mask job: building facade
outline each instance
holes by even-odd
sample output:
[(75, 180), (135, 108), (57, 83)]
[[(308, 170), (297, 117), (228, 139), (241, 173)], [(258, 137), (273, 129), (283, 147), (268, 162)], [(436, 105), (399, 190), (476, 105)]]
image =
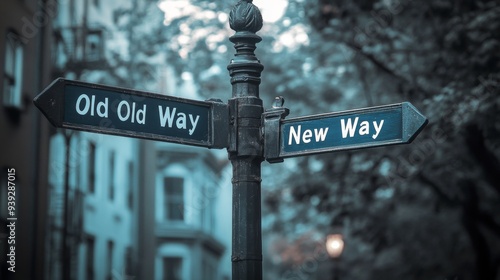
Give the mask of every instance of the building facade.
[(48, 150), (50, 130), (49, 124), (35, 109), (32, 100), (50, 81), (51, 66), (50, 59), (50, 34), (55, 11), (55, 2), (28, 0), (24, 1), (6, 0), (0, 2), (0, 75), (1, 79), (0, 94), (0, 242), (0, 279), (34, 279), (43, 272), (44, 245), (47, 199)]
[[(51, 164), (61, 166), (50, 171), (51, 190), (50, 232), (47, 243), (53, 255), (47, 257), (47, 279), (123, 279), (128, 276), (144, 279), (188, 280), (192, 279), (223, 280), (229, 277), (230, 259), (229, 255), (231, 219), (230, 203), (225, 203), (223, 209), (219, 204), (221, 200), (230, 200), (230, 194), (226, 155), (205, 149), (118, 137), (61, 130), (51, 138)], [(119, 18), (125, 14), (132, 26), (136, 11), (152, 12), (161, 23), (163, 16), (152, 1), (126, 1), (114, 2), (74, 0), (61, 3), (54, 27), (54, 77), (61, 76), (96, 83), (130, 87), (184, 97), (197, 99), (197, 89), (192, 80), (176, 77), (173, 70), (164, 64), (166, 54), (158, 54), (150, 61), (133, 56), (135, 31), (123, 27)], [(135, 77), (135, 65), (146, 65), (147, 74), (154, 77), (150, 83)], [(65, 201), (69, 207), (64, 211), (58, 210)], [(121, 71), (127, 72), (130, 78), (124, 81)], [(67, 244), (67, 249), (62, 248), (61, 244)], [(69, 170), (66, 178), (64, 170)]]
[[(223, 257), (228, 249), (227, 238), (216, 228), (224, 225), (220, 220), (231, 221), (230, 211), (220, 212), (217, 206), (222, 200), (230, 194), (228, 187), (225, 183), (227, 172), (227, 160), (215, 157), (214, 151), (163, 143), (155, 144), (156, 152), (155, 201), (155, 227), (156, 251), (154, 263), (155, 279), (166, 279), (171, 280), (190, 279), (221, 280), (230, 278), (228, 272), (221, 268)], [(229, 266), (229, 260), (225, 263)], [(230, 226), (225, 229), (230, 230)]]
[[(230, 276), (231, 200), (230, 179), (225, 151), (219, 151), (53, 128), (32, 104), (32, 99), (56, 78), (61, 77), (111, 85), (126, 86), (173, 95), (181, 92), (196, 100), (197, 90), (192, 81), (180, 81), (165, 64), (152, 64), (148, 71), (157, 78), (149, 83), (136, 83), (119, 71), (135, 73), (129, 64), (115, 61), (116, 54), (129, 58), (133, 36), (117, 26), (116, 15), (124, 10), (133, 11), (139, 6), (155, 5), (153, 1), (132, 0), (113, 2), (82, 0), (57, 1), (7, 0), (0, 3), (0, 72), (2, 79), (0, 106), (1, 187), (0, 196), (0, 252), (8, 252), (9, 229), (8, 192), (9, 175), (15, 170), (16, 247), (15, 254), (16, 273), (8, 273), (8, 255), (1, 254), (1, 279), (126, 279), (132, 277), (139, 279), (226, 280)], [(167, 61), (156, 57), (155, 61)]]
[[(49, 232), (47, 236), (46, 279), (113, 279), (132, 272), (132, 222), (134, 207), (134, 192), (138, 185), (137, 177), (137, 141), (120, 137), (86, 133), (74, 133), (70, 138), (69, 153), (66, 153), (65, 135), (59, 132), (51, 140), (50, 159), (51, 167), (49, 178), (50, 187), (49, 220)], [(68, 185), (66, 185), (64, 168), (69, 168)], [(70, 164), (66, 165), (66, 155), (69, 155)], [(69, 203), (66, 210), (64, 199)], [(61, 244), (67, 244), (67, 248), (63, 249)], [(65, 224), (65, 211), (67, 215)], [(67, 266), (67, 272), (63, 267)]]
[[(126, 275), (133, 274), (133, 240), (132, 219), (137, 216), (132, 213), (138, 208), (134, 204), (134, 195), (138, 187), (138, 154), (139, 140), (129, 138), (59, 129), (50, 139), (49, 181), (49, 217), (46, 242), (47, 250), (45, 261), (45, 279), (122, 279)], [(126, 40), (118, 30), (113, 21), (113, 14), (117, 9), (129, 7), (133, 1), (109, 2), (105, 1), (71, 0), (58, 2), (58, 14), (54, 21), (53, 44), (53, 78), (64, 77), (94, 83), (105, 83), (109, 85), (121, 85), (110, 62), (114, 51), (126, 51), (127, 47)]]

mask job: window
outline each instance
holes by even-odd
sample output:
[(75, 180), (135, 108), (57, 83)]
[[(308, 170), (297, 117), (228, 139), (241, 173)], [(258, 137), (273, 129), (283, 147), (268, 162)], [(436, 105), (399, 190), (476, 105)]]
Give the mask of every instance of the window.
[(164, 182), (164, 189), (165, 199), (164, 197), (165, 205), (165, 216), (167, 220), (178, 221), (184, 221), (184, 179), (179, 177), (165, 177)]
[(94, 264), (95, 240), (93, 236), (88, 235), (85, 242), (86, 242), (86, 275), (85, 279), (92, 280), (94, 279)]
[(132, 263), (132, 248), (129, 246), (127, 246), (125, 252), (124, 260), (125, 268), (124, 266), (124, 271), (126, 275), (131, 275), (133, 274)]
[(103, 48), (104, 50), (103, 41), (103, 32), (100, 30), (89, 30), (87, 34), (86, 35), (86, 50), (85, 48), (86, 54), (86, 60), (94, 62), (99, 61), (103, 59)]
[(110, 240), (107, 243), (107, 262), (108, 274), (107, 279), (112, 280), (113, 278), (113, 256), (114, 242)]
[(205, 280), (217, 279), (217, 272), (215, 267), (211, 264), (210, 260), (206, 258), (202, 258), (202, 275)]
[(109, 178), (108, 195), (110, 200), (112, 200), (114, 199), (115, 187), (115, 153), (113, 150), (110, 154), (109, 163)]
[(133, 199), (134, 179), (134, 165), (132, 161), (130, 161), (129, 160), (127, 170), (128, 168), (128, 181), (127, 200), (127, 204), (130, 210), (131, 209), (133, 208)]
[(81, 165), (81, 161), (80, 146), (79, 146), (81, 142), (80, 141), (78, 135), (80, 134), (73, 134), (72, 139), (73, 145), (72, 143), (73, 148), (71, 148), (71, 159), (72, 165), (71, 163), (72, 171), (71, 171), (74, 175), (74, 182), (75, 189), (83, 190), (80, 186), (81, 181), (81, 171), (80, 169)]
[(8, 32), (6, 40), (5, 51), (4, 73), (3, 80), (3, 98), (4, 106), (21, 109), (22, 83), (23, 47), (18, 35), (13, 32)]
[(163, 280), (182, 280), (182, 258), (178, 257), (167, 257), (163, 259)]
[[(5, 220), (5, 222), (8, 216), (8, 204), (7, 197), (8, 191), (8, 178), (3, 174), (7, 174), (7, 169), (2, 168), (0, 169), (2, 173), (1, 175), (0, 173), (0, 221)], [(3, 228), (2, 231), (0, 232), (3, 232)]]
[(215, 224), (214, 204), (213, 201), (214, 192), (215, 192), (214, 188), (206, 185), (201, 187), (200, 199), (199, 202), (200, 206), (200, 210), (201, 224), (203, 229), (209, 233), (213, 233)]
[(95, 192), (95, 182), (96, 178), (95, 173), (96, 150), (96, 147), (94, 143), (90, 143), (89, 146), (88, 167), (88, 181), (89, 179), (88, 186), (88, 190), (91, 194)]

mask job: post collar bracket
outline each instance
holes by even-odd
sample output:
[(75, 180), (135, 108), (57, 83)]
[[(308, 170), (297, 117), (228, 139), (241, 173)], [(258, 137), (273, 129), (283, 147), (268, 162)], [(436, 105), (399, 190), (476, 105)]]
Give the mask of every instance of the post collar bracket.
[(285, 99), (281, 96), (280, 96), (275, 98), (272, 108), (265, 111), (262, 115), (262, 132), (264, 140), (264, 156), (266, 160), (270, 163), (277, 163), (285, 161), (280, 157), (281, 141), (280, 137), (281, 133), (281, 122), (289, 113), (289, 108), (283, 107)]

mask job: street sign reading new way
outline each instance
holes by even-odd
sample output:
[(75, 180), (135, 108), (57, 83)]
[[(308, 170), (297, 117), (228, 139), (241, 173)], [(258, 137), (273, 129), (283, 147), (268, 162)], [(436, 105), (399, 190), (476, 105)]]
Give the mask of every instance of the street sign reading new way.
[(283, 158), (336, 151), (409, 143), (413, 140), (428, 122), (426, 118), (412, 105), (407, 102), (383, 106), (308, 116), (284, 120), (280, 126), (280, 150), (279, 157)]
[[(156, 94), (134, 90), (87, 83), (58, 78), (34, 99), (34, 103), (54, 126), (79, 130), (148, 139), (212, 148), (227, 148), (228, 106), (218, 101), (198, 101)], [(218, 131), (214, 131), (216, 126)]]

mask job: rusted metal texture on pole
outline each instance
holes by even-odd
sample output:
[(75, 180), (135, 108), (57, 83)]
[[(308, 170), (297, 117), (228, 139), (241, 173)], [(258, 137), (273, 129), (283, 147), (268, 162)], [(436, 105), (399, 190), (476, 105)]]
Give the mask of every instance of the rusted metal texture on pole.
[(261, 164), (263, 160), (263, 142), (261, 132), (261, 118), (263, 111), (262, 101), (259, 97), (259, 91), (260, 77), (263, 66), (254, 54), (256, 44), (262, 40), (255, 33), (261, 29), (263, 22), (259, 9), (249, 1), (239, 1), (231, 10), (229, 18), (231, 28), (237, 32), (229, 40), (235, 44), (236, 54), (228, 66), (232, 87), (232, 97), (229, 101), (230, 126), (228, 151), (233, 169), (233, 197), (232, 216), (233, 222), (232, 237), (232, 280), (257, 280), (262, 279), (262, 246), (261, 223)]

